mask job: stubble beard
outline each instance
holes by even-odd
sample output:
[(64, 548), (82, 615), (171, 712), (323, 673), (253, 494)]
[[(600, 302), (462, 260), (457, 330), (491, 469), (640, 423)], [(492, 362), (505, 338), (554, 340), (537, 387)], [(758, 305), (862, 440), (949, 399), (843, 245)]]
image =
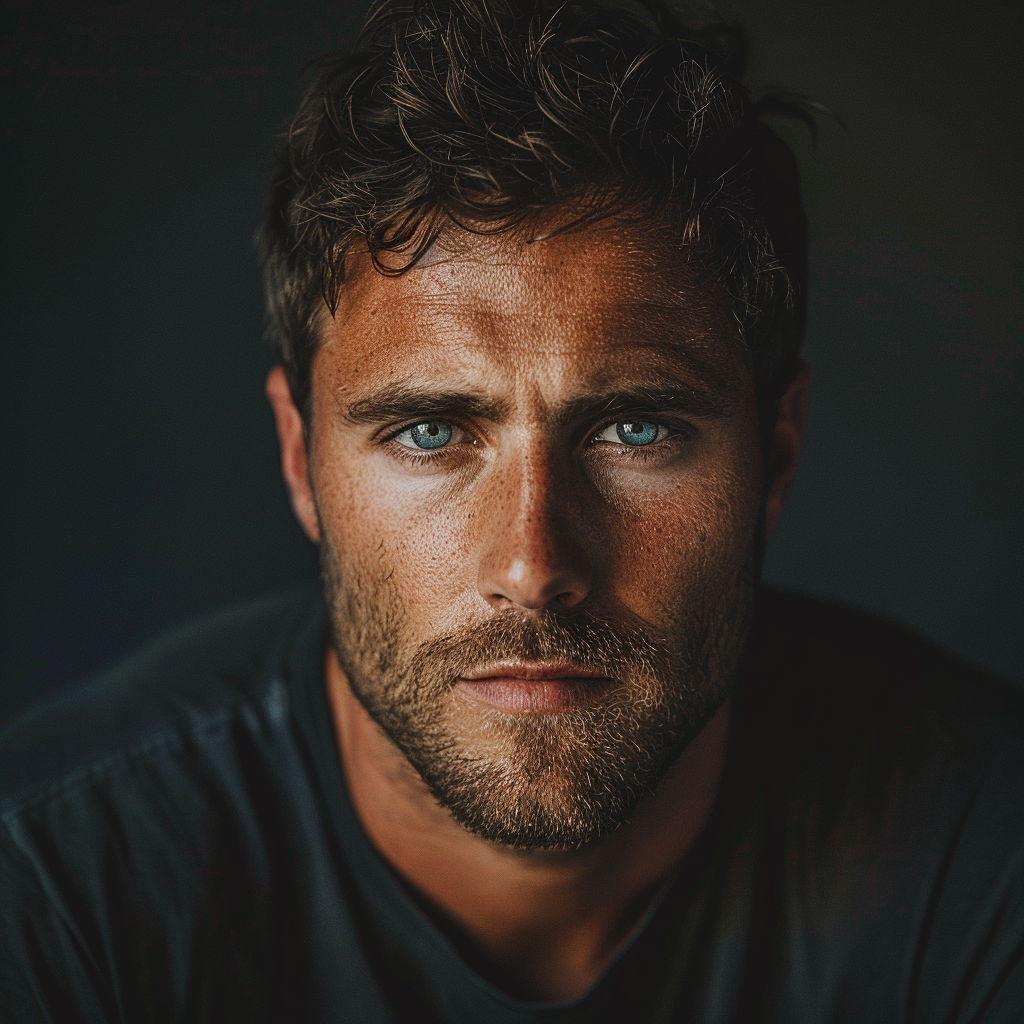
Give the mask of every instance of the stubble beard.
[[(321, 569), (332, 644), (355, 697), (419, 773), (434, 797), (465, 828), (488, 841), (528, 851), (583, 848), (617, 829), (655, 787), (728, 697), (735, 679), (747, 635), (758, 575), (756, 556), (727, 578), (694, 593), (674, 637), (653, 639), (642, 626), (609, 621), (587, 612), (497, 613), (490, 618), (415, 643), (399, 597), (386, 578), (343, 567), (326, 537), (321, 543)], [(510, 661), (568, 662), (615, 681), (595, 701), (555, 713), (511, 713), (458, 699), (455, 688), (461, 678), (485, 665)]]

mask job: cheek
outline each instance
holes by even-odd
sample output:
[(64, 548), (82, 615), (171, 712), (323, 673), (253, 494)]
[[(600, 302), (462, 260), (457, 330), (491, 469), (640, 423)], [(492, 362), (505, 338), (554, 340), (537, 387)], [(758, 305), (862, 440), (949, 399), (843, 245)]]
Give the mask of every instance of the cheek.
[(340, 445), (332, 445), (329, 439), (317, 447), (313, 471), (314, 486), (321, 526), (336, 556), (342, 576), (372, 594), (377, 587), (385, 586), (408, 613), (436, 620), (439, 609), (450, 609), (466, 586), (468, 554), (472, 547), (468, 537), (474, 517), (464, 504), (435, 488), (383, 473), (373, 459), (346, 458)]
[(748, 570), (757, 541), (763, 489), (763, 472), (759, 452), (742, 448), (729, 457), (722, 455), (704, 460), (690, 468), (671, 485), (654, 492), (635, 491), (618, 495), (609, 503), (605, 534), (615, 542), (606, 545), (606, 571), (624, 602), (652, 620), (672, 619), (683, 613), (688, 598), (716, 588), (728, 589)]

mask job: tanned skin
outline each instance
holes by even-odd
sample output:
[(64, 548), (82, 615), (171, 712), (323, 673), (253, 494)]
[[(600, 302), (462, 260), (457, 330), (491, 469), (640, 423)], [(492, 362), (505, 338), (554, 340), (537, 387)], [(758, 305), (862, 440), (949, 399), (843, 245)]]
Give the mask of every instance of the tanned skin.
[[(804, 427), (808, 373), (803, 365), (783, 398), (766, 453), (759, 427), (754, 380), (719, 292), (697, 282), (685, 257), (661, 244), (656, 225), (592, 226), (532, 244), (523, 237), (456, 235), (400, 277), (383, 277), (362, 257), (353, 258), (337, 315), (324, 317), (322, 344), (313, 362), (311, 413), (305, 427), (279, 367), (266, 382), (280, 437), (282, 468), (296, 515), (314, 543), (326, 537), (351, 578), (386, 557), (388, 589), (400, 600), (407, 643), (422, 643), (444, 627), (514, 609), (526, 615), (591, 606), (604, 617), (642, 622), (652, 636), (684, 635), (697, 588), (740, 594), (764, 531), (774, 528), (790, 487)], [(435, 799), (406, 757), (357, 699), (332, 646), (326, 646), (323, 669), (347, 786), (357, 815), (374, 847), (417, 897), (455, 931), (505, 989), (522, 998), (559, 1001), (577, 998), (594, 984), (703, 829), (718, 793), (729, 732), (729, 700), (725, 700), (658, 785), (615, 831), (578, 849), (522, 850), (492, 842), (466, 829)], [(482, 400), (450, 414), (456, 430), (445, 462), (422, 461), (401, 430), (419, 421), (413, 409), (400, 416), (386, 411), (396, 380), (413, 393), (472, 392)], [(672, 391), (680, 398), (673, 408), (605, 414), (590, 399), (640, 390)], [(530, 715), (548, 713), (536, 680), (506, 678), (488, 699)], [(614, 424), (632, 416), (665, 423), (665, 439), (641, 455), (618, 442)], [(452, 715), (470, 737), (484, 710), (471, 680), (457, 688)], [(729, 652), (721, 671), (734, 671), (742, 649)], [(426, 407), (419, 420), (442, 418)]]

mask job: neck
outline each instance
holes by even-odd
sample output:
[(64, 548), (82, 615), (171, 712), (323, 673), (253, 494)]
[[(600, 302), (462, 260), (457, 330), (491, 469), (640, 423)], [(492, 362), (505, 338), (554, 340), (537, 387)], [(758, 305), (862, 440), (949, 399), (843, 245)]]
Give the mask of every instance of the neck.
[(687, 748), (653, 794), (645, 799), (626, 824), (603, 840), (583, 850), (528, 853), (493, 844), (465, 830), (435, 800), (411, 765), (355, 698), (331, 648), (325, 654), (326, 683), (348, 791), (359, 821), (377, 851), (434, 914), (439, 914), (471, 950), (490, 977), (516, 997), (546, 1001), (575, 999), (589, 989), (614, 957), (672, 871), (693, 844), (710, 815), (722, 776), (730, 711), (728, 701)]

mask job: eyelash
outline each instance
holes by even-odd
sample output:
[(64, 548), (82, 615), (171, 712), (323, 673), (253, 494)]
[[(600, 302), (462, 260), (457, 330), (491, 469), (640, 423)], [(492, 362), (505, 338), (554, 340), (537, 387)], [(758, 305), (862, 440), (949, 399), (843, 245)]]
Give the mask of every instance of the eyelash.
[[(628, 414), (605, 422), (591, 433), (584, 447), (591, 448), (603, 443), (612, 448), (620, 449), (619, 453), (628, 452), (628, 457), (635, 459), (649, 458), (661, 452), (665, 444), (686, 434), (686, 428), (667, 424), (655, 418), (645, 419), (636, 416), (634, 420), (653, 423), (669, 432), (663, 438), (643, 446), (631, 446), (624, 443), (598, 442), (597, 437), (610, 427), (630, 420)], [(402, 444), (396, 438), (419, 424), (430, 421), (419, 419), (405, 424), (382, 439), (382, 444), (391, 450), (393, 456), (416, 463), (435, 462), (457, 455), (460, 445), (447, 444), (435, 449), (420, 449)], [(470, 438), (469, 445), (475, 448), (479, 442), (470, 430), (453, 419), (439, 419), (435, 422), (443, 422), (458, 428)]]
[(678, 453), (680, 442), (684, 441), (691, 433), (689, 425), (671, 424), (656, 418), (634, 417), (633, 422), (639, 421), (655, 424), (666, 431), (665, 436), (646, 445), (634, 446), (625, 443), (601, 442), (596, 440), (597, 435), (617, 424), (631, 421), (628, 414), (606, 423), (593, 432), (585, 447), (593, 449), (600, 444), (606, 447), (613, 458), (628, 459), (632, 465), (653, 462), (666, 456), (673, 446)]

